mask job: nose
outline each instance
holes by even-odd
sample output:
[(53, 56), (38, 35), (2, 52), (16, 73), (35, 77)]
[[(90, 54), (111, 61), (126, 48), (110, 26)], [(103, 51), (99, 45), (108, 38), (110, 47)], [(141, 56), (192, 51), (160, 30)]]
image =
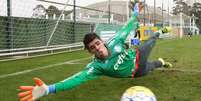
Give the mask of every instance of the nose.
[(95, 45), (95, 49), (98, 50), (99, 50), (99, 46), (97, 45)]

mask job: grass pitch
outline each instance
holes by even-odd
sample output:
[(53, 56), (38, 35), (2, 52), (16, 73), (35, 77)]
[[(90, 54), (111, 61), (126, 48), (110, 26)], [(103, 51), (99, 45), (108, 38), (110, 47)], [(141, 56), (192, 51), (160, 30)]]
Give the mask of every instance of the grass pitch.
[[(129, 78), (112, 78), (103, 76), (95, 80), (90, 81), (83, 84), (71, 90), (57, 93), (58, 94), (52, 94), (44, 97), (39, 101), (119, 101), (122, 94), (126, 89), (132, 86), (143, 86), (147, 87), (153, 91), (159, 101), (200, 101), (201, 97), (201, 57), (201, 36), (195, 36), (191, 38), (174, 39), (170, 40), (158, 40), (156, 45), (151, 53), (150, 60), (153, 60), (161, 57), (168, 61), (172, 62), (175, 68), (169, 69), (164, 69), (156, 70), (141, 78), (137, 78), (133, 80)], [(62, 80), (83, 69), (87, 63), (91, 60), (91, 55), (84, 51), (77, 51), (75, 52), (64, 53), (60, 54), (47, 56), (16, 60), (12, 61), (0, 62), (0, 101), (16, 101), (18, 100), (17, 96), (18, 90), (17, 90), (20, 85), (33, 85), (32, 77), (39, 77), (48, 84), (51, 84)]]

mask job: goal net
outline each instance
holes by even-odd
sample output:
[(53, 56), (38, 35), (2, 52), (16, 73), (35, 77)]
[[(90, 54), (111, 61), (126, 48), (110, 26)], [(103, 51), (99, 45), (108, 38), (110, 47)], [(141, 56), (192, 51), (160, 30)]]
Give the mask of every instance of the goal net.
[(39, 49), (45, 49), (55, 47), (62, 47), (70, 45), (77, 43), (81, 43), (83, 38), (84, 34), (89, 32), (92, 30), (93, 24), (89, 23), (81, 22), (76, 22), (76, 23), (72, 20), (73, 10), (73, 6), (68, 6), (71, 2), (68, 0), (63, 0), (65, 1), (61, 3), (51, 2), (47, 2), (39, 0), (1, 0), (0, 3), (1, 10), (0, 11), (0, 53), (7, 53)]
[[(128, 1), (119, 1), (109, 2), (108, 0), (102, 1), (98, 1), (94, 2), (94, 0), (89, 0), (86, 4), (86, 0), (57, 0), (59, 1), (51, 0), (0, 0), (0, 8), (1, 6), (0, 15), (0, 56), (12, 55), (17, 54), (33, 52), (37, 52), (56, 49), (66, 48), (71, 47), (75, 47), (77, 46), (82, 48), (82, 41), (83, 37), (86, 33), (94, 31), (95, 32), (100, 33), (100, 30), (107, 31), (102, 29), (102, 25), (111, 27), (112, 28), (118, 29), (118, 24), (123, 25), (128, 19), (128, 15), (127, 17), (128, 11)], [(108, 31), (113, 31), (113, 29)]]

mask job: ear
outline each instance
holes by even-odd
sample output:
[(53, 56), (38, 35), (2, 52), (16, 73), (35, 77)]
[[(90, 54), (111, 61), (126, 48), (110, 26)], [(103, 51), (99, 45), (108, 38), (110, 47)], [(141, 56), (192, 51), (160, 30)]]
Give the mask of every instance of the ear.
[(86, 47), (85, 50), (89, 52), (91, 55), (92, 53), (90, 49)]

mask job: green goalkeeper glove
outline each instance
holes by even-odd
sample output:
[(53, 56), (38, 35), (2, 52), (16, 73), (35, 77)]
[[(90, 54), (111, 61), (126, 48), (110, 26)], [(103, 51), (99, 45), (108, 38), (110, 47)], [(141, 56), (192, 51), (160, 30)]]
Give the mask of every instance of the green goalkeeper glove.
[(23, 91), (19, 93), (18, 96), (20, 100), (21, 101), (34, 101), (42, 97), (42, 96), (49, 95), (47, 94), (55, 92), (55, 87), (54, 85), (48, 86), (41, 80), (38, 78), (34, 78), (35, 84), (35, 86), (20, 86), (20, 90)]

